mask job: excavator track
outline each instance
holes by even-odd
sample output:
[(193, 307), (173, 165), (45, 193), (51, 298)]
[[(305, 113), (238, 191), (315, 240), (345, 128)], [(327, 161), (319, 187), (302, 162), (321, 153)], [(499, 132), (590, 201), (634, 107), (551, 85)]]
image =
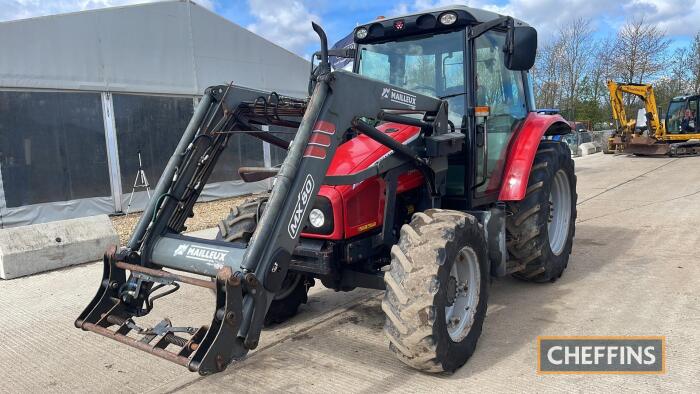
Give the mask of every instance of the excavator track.
[(668, 155), (672, 157), (691, 156), (695, 156), (700, 154), (700, 140), (693, 140), (691, 141), (669, 144), (669, 150)]

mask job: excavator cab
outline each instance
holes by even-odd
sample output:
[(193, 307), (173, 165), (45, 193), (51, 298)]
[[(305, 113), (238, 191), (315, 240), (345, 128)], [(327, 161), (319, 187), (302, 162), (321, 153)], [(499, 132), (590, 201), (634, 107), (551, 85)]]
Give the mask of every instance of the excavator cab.
[(699, 109), (700, 95), (695, 95), (691, 96), (684, 96), (674, 97), (670, 102), (666, 118), (666, 128), (668, 133), (676, 135), (691, 134), (697, 134), (700, 130), (700, 124), (699, 120), (700, 113)]

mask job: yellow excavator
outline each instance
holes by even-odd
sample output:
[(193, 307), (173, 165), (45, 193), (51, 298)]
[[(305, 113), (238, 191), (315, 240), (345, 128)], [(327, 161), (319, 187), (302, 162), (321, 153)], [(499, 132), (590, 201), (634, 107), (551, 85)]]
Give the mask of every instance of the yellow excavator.
[[(700, 95), (675, 97), (670, 102), (665, 121), (660, 120), (660, 109), (657, 105), (652, 85), (608, 81), (612, 111), (617, 127), (604, 150), (605, 153), (621, 152), (639, 155), (667, 155), (674, 156), (700, 154), (700, 113), (698, 105), (700, 101)], [(623, 94), (629, 94), (638, 97), (643, 101), (645, 106), (646, 130), (637, 126), (637, 119), (628, 119), (623, 100)]]

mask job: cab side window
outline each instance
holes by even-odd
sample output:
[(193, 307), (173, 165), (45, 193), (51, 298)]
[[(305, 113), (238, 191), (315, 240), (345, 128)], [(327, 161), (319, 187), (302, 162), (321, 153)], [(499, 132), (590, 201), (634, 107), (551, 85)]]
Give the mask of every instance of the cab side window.
[(689, 102), (688, 109), (690, 110), (686, 117), (688, 118), (685, 122), (685, 129), (686, 133), (694, 133), (698, 131), (697, 116), (698, 118), (698, 106), (699, 102), (698, 99), (690, 99)]

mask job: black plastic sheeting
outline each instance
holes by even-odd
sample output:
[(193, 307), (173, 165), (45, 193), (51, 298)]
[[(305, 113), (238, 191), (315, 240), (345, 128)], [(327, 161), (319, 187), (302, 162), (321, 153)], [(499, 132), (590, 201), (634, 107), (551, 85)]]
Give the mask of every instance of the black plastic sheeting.
[(241, 179), (238, 173), (238, 168), (242, 166), (264, 166), (264, 158), (262, 141), (249, 135), (235, 133), (230, 138), (227, 147), (223, 152), (213, 171), (208, 183), (229, 181)]
[[(276, 166), (281, 165), (285, 158), (286, 158), (287, 150), (281, 148), (273, 145), (270, 146), (271, 160), (271, 165)], [(279, 138), (289, 142), (294, 138), (295, 133), (296, 129), (284, 127), (275, 127), (274, 129), (282, 132), (274, 134)]]
[[(190, 96), (167, 96), (136, 94), (112, 94), (112, 101), (122, 188), (120, 196), (112, 196), (110, 182), (105, 125), (111, 120), (103, 118), (101, 93), (81, 92), (0, 91), (0, 228), (114, 212), (114, 197), (120, 199), (125, 210), (139, 167), (139, 151), (141, 155), (142, 167), (153, 190), (194, 111), (194, 98)], [(240, 180), (237, 169), (242, 166), (264, 166), (264, 150), (261, 140), (245, 134), (237, 133), (232, 135), (214, 170), (202, 195), (201, 201), (266, 190), (265, 181), (247, 185)], [(142, 209), (149, 200), (143, 188), (137, 188), (131, 211)], [(285, 152), (272, 149), (277, 163), (282, 162)]]
[(112, 94), (114, 111), (122, 189), (123, 193), (131, 193), (139, 167), (138, 153), (141, 153), (143, 169), (153, 189), (163, 171), (193, 113), (193, 98), (120, 94)]
[(8, 208), (41, 203), (72, 200), (90, 197), (111, 196), (101, 100), (100, 93), (28, 92), (0, 91), (0, 169), (2, 173), (5, 201)]
[[(139, 167), (138, 155), (140, 151), (144, 171), (151, 186), (155, 186), (190, 119), (193, 113), (193, 99), (189, 97), (177, 97), (113, 94), (113, 99), (123, 193), (131, 193)], [(263, 166), (263, 152), (262, 143), (259, 139), (243, 134), (233, 134), (213, 171), (208, 183), (240, 180), (237, 169), (242, 166)]]

